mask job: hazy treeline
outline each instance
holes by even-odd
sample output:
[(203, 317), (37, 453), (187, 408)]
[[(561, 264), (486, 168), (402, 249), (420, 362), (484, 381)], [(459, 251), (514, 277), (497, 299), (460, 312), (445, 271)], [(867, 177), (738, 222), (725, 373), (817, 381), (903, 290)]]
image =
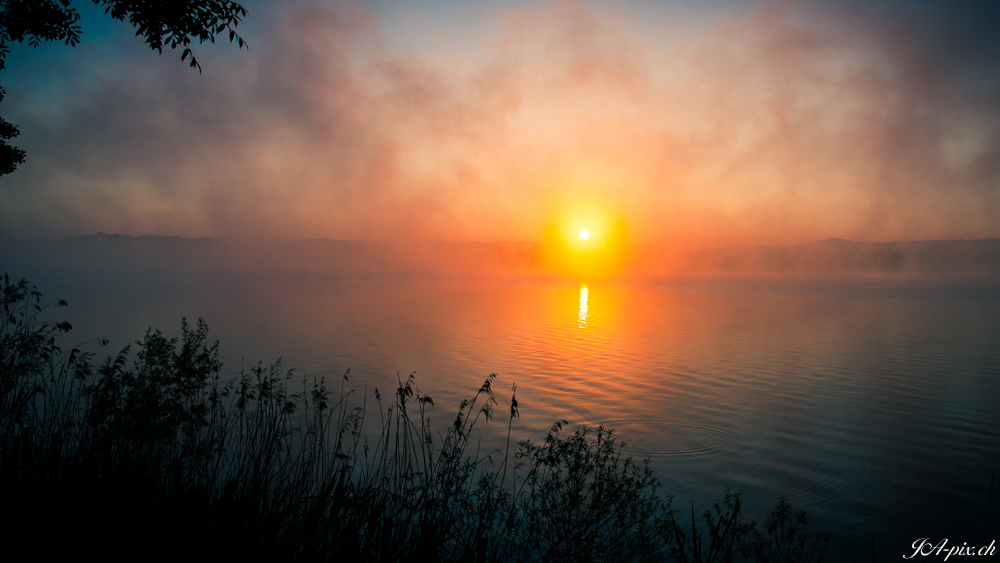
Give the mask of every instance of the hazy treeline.
[[(196, 273), (370, 273), (374, 274), (544, 272), (554, 250), (552, 243), (498, 242), (437, 242), (310, 239), (188, 238), (162, 236), (134, 236), (101, 233), (50, 240), (0, 241), (0, 262), (11, 268), (34, 275), (53, 273), (189, 272)], [(1000, 239), (872, 243), (829, 239), (820, 242), (791, 246), (739, 246), (709, 249), (681, 250), (653, 244), (630, 244), (625, 255), (625, 273), (642, 275), (683, 272), (812, 272), (1000, 273)]]
[(663, 263), (678, 271), (847, 272), (960, 273), (1000, 273), (1000, 240), (990, 238), (979, 240), (901, 241), (882, 243), (860, 242), (832, 238), (814, 243), (791, 246), (744, 246), (684, 251), (667, 251), (649, 247), (638, 250), (642, 262)]
[(354, 272), (393, 273), (511, 270), (535, 268), (535, 245), (511, 242), (483, 243), (470, 242), (464, 243), (378, 241), (363, 240), (238, 238), (224, 237), (195, 239), (165, 236), (134, 236), (98, 233), (94, 235), (67, 237), (55, 240), (3, 241), (0, 245), (0, 262), (27, 272), (69, 271), (76, 272), (141, 272), (180, 271), (204, 273), (350, 273)]

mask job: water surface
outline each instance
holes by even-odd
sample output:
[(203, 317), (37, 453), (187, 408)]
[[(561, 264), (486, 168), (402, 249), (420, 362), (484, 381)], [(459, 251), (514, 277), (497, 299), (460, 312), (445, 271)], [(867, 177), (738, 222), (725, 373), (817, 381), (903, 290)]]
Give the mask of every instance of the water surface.
[[(553, 421), (565, 418), (571, 426), (604, 424), (616, 428), (633, 456), (649, 457), (657, 475), (682, 512), (721, 500), (727, 488), (745, 493), (749, 511), (761, 520), (779, 496), (808, 511), (811, 529), (833, 531), (832, 560), (870, 560), (872, 537), (878, 557), (900, 559), (918, 537), (977, 545), (1000, 539), (989, 504), (990, 473), (1000, 473), (1000, 287), (995, 278), (869, 276), (811, 277), (700, 276), (617, 283), (528, 278), (476, 279), (295, 277), (262, 275), (258, 277), (134, 278), (47, 278), (34, 280), (48, 297), (68, 299), (72, 307), (57, 314), (73, 322), (75, 339), (111, 338), (114, 351), (141, 336), (149, 325), (178, 335), (180, 317), (205, 317), (221, 346), (226, 372), (278, 359), (304, 376), (338, 377), (349, 368), (353, 387), (390, 389), (398, 378), (416, 372), (421, 389), (435, 398), (435, 419), (450, 421), (460, 400), (473, 394), (488, 373), (497, 372), (498, 418), (502, 418), (515, 382), (522, 416), (514, 425), (514, 436), (540, 438)], [(505, 420), (488, 427), (486, 437), (505, 431)]]

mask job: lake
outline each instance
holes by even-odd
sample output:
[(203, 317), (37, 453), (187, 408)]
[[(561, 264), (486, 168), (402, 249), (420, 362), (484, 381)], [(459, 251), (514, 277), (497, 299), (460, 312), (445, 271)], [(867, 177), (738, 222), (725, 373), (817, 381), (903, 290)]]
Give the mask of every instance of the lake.
[[(1000, 282), (994, 277), (872, 275), (812, 276), (677, 276), (627, 282), (590, 282), (546, 277), (310, 276), (263, 275), (251, 276), (32, 277), (47, 298), (66, 298), (71, 307), (46, 313), (75, 327), (63, 346), (98, 338), (112, 339), (106, 350), (87, 345), (108, 355), (141, 336), (149, 325), (178, 336), (181, 316), (205, 318), (221, 346), (225, 374), (278, 358), (300, 376), (339, 379), (348, 368), (352, 388), (391, 390), (399, 378), (415, 372), (420, 388), (435, 399), (434, 419), (444, 424), (452, 420), (461, 399), (471, 396), (490, 372), (497, 372), (497, 419), (484, 429), (487, 442), (505, 431), (511, 385), (516, 383), (521, 416), (514, 424), (514, 437), (540, 439), (555, 420), (566, 419), (570, 426), (603, 424), (616, 428), (630, 455), (650, 458), (654, 471), (682, 514), (721, 501), (727, 488), (745, 493), (747, 511), (761, 521), (780, 496), (808, 512), (812, 531), (833, 531), (830, 559), (870, 561), (873, 543), (878, 558), (900, 559), (920, 537), (979, 546), (1000, 538), (990, 505), (991, 472), (1000, 473)], [(1000, 508), (1000, 483), (993, 502)]]

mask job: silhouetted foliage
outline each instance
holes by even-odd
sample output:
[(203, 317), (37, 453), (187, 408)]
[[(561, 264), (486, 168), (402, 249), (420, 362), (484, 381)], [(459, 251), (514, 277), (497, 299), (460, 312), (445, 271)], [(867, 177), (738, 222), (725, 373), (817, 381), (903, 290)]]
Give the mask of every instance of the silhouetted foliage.
[(140, 346), (133, 372), (125, 369), (126, 358), (130, 347), (126, 347), (113, 361), (110, 357), (98, 370), (99, 380), (85, 388), (90, 397), (88, 423), (94, 426), (107, 425), (110, 431), (136, 441), (150, 440), (154, 441), (169, 438), (179, 431), (193, 433), (203, 424), (207, 409), (205, 402), (198, 400), (211, 376), (218, 374), (221, 364), (218, 359), (218, 341), (207, 346), (207, 324), (200, 318), (196, 328), (192, 330), (183, 318), (181, 348), (177, 350), (178, 338), (167, 339), (158, 331), (148, 330), (143, 341), (135, 341)]
[[(741, 496), (730, 494), (697, 522), (692, 506), (690, 528), (671, 508), (671, 496), (661, 498), (648, 461), (623, 457), (624, 446), (612, 430), (580, 428), (563, 437), (564, 420), (554, 424), (542, 442), (521, 441), (509, 466), (509, 452), (468, 453), (478, 423), (492, 420), (496, 404), (491, 373), (442, 434), (432, 430), (428, 416), (435, 402), (420, 391), (413, 375), (401, 380), (387, 406), (376, 388), (377, 422), (365, 396), (357, 407), (345, 373), (335, 394), (322, 378), (292, 394), (293, 372), (260, 364), (223, 383), (216, 342), (209, 342), (207, 324), (201, 319), (193, 328), (183, 321), (179, 340), (148, 329), (129, 368), (130, 346), (95, 367), (92, 355), (75, 348), (64, 354), (55, 344), (55, 333), (71, 329), (67, 324), (38, 322), (41, 294), (24, 280), (13, 284), (4, 276), (0, 325), (0, 470), (5, 500), (1, 541), (42, 547), (49, 554), (77, 557), (99, 551), (103, 558), (210, 559), (266, 561), (625, 562), (818, 562), (824, 558), (828, 536), (803, 534), (806, 518), (782, 500), (762, 526), (743, 520)], [(506, 441), (518, 412), (516, 397), (511, 398)]]
[[(241, 4), (228, 0), (93, 0), (93, 4), (104, 8), (105, 14), (116, 20), (130, 23), (136, 30), (136, 36), (141, 36), (150, 49), (162, 53), (164, 47), (182, 48), (181, 61), (188, 60), (192, 68), (202, 69), (191, 49), (192, 42), (214, 42), (217, 35), (225, 33), (230, 41), (244, 48), (245, 42), (235, 31), (247, 12)], [(80, 16), (71, 0), (0, 0), (0, 70), (5, 69), (6, 57), (13, 43), (26, 43), (36, 48), (43, 42), (62, 42), (68, 46), (76, 46), (81, 40)], [(19, 134), (17, 128), (0, 118), (0, 175), (11, 173), (24, 160), (25, 152), (5, 143)]]
[(81, 19), (76, 10), (70, 6), (71, 0), (0, 0), (0, 70), (5, 68), (6, 57), (11, 43), (18, 42), (26, 42), (33, 47), (39, 46), (41, 42), (63, 41), (67, 46), (74, 46), (79, 43), (81, 27), (76, 23)]
[[(25, 152), (17, 147), (10, 145), (7, 141), (19, 136), (19, 131), (17, 127), (0, 117), (0, 175), (8, 174), (13, 172), (19, 164), (23, 163), (25, 158)], [(0, 101), (1, 103), (6, 94), (4, 89), (0, 87)]]

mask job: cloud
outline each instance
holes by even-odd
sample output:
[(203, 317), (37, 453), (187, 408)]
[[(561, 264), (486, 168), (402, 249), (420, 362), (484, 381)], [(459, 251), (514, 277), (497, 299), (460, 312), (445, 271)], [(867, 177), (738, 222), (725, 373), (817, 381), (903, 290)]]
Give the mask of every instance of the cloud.
[(122, 58), (129, 72), (108, 73), (49, 114), (28, 113), (25, 100), (3, 109), (17, 113), (29, 161), (17, 174), (0, 179), (0, 237), (55, 236), (100, 231), (151, 234), (470, 240), (539, 240), (553, 213), (580, 200), (613, 209), (627, 220), (631, 238), (687, 246), (750, 243), (798, 243), (832, 236), (860, 240), (1000, 237), (1000, 63), (996, 9), (986, 3), (763, 2), (741, 11), (723, 11), (707, 29), (663, 43), (630, 25), (627, 17), (610, 16), (577, 1), (561, 1), (498, 12), (495, 34), (470, 51), (468, 64), (449, 66), (419, 52), (401, 53), (390, 48), (374, 15), (353, 4), (307, 2), (258, 10), (260, 35), (248, 53), (200, 56), (206, 72), (200, 77), (170, 57), (152, 57), (139, 46)]

